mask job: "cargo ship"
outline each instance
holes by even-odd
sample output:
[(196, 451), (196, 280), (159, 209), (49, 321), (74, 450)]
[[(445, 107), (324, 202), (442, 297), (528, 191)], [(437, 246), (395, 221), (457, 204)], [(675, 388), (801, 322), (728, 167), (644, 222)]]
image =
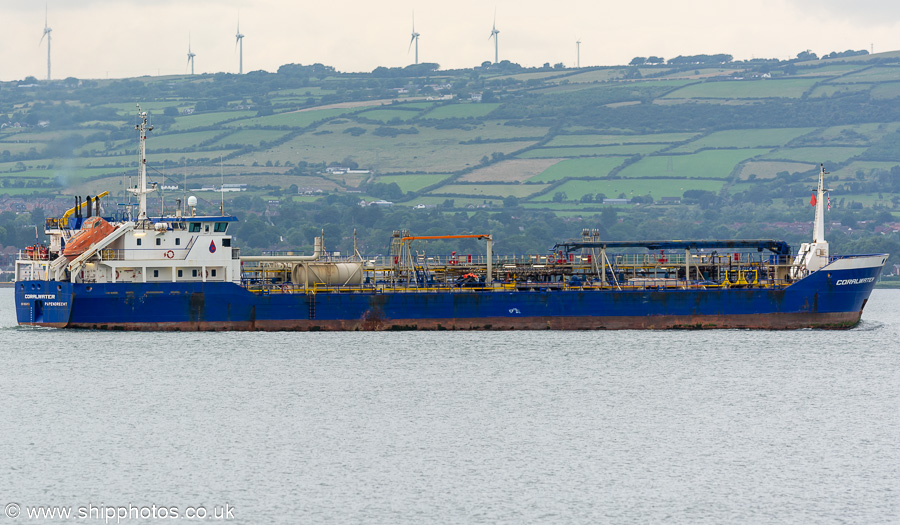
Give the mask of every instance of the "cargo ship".
[[(364, 257), (355, 249), (346, 257), (327, 252), (324, 235), (316, 237), (311, 255), (275, 254), (242, 257), (230, 234), (236, 218), (226, 214), (198, 215), (194, 196), (170, 214), (148, 215), (146, 166), (147, 114), (139, 110), (139, 184), (130, 190), (138, 202), (121, 213), (109, 214), (102, 195), (79, 200), (61, 217), (46, 220), (49, 246), (34, 246), (21, 252), (15, 264), (15, 298), (18, 324), (27, 326), (120, 330), (365, 330), (688, 329), (713, 328), (748, 329), (850, 328), (856, 325), (889, 254), (831, 255), (824, 233), (824, 165), (813, 193), (815, 216), (812, 242), (802, 244), (795, 255), (790, 244), (774, 240), (607, 241), (595, 230), (583, 230), (579, 238), (559, 243), (547, 253), (505, 256), (493, 254), (491, 233), (419, 237), (402, 230), (394, 231), (389, 256)], [(427, 241), (465, 238), (484, 241), (484, 254), (429, 254)]]

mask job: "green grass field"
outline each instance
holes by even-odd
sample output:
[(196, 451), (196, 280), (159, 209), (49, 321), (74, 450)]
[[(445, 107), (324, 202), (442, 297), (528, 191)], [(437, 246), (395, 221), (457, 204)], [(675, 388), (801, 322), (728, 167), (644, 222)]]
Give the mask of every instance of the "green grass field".
[[(191, 100), (179, 100), (175, 101), (166, 101), (144, 102), (140, 104), (141, 109), (151, 114), (156, 113), (162, 114), (166, 107), (175, 107), (181, 109), (193, 107), (195, 101)], [(137, 115), (137, 105), (134, 103), (112, 103), (101, 106), (114, 109), (119, 114), (125, 116), (132, 116)]]
[(776, 98), (798, 98), (812, 87), (818, 81), (814, 79), (766, 79), (764, 80), (742, 80), (707, 82), (692, 84), (665, 95), (663, 98), (720, 98), (733, 99)]
[(514, 196), (520, 198), (526, 198), (547, 188), (547, 184), (482, 184), (449, 184), (438, 188), (430, 192), (431, 195), (439, 195), (454, 194), (470, 196), (502, 198), (509, 196)]
[(356, 116), (379, 121), (386, 123), (394, 119), (402, 121), (410, 120), (419, 116), (420, 111), (416, 110), (386, 109), (375, 109), (362, 112), (356, 114)]
[(280, 139), (286, 135), (285, 131), (267, 130), (252, 129), (248, 130), (240, 130), (221, 139), (210, 145), (210, 147), (215, 148), (223, 147), (225, 145), (249, 145), (257, 147), (263, 142), (271, 142)]
[(739, 180), (758, 180), (775, 178), (779, 172), (787, 171), (788, 173), (805, 172), (816, 168), (817, 164), (807, 163), (776, 161), (752, 161), (744, 164), (739, 175)]
[(880, 100), (894, 99), (900, 97), (900, 82), (895, 83), (885, 83), (874, 86), (871, 92), (871, 96), (875, 99)]
[[(316, 162), (340, 162), (347, 158), (354, 160), (360, 167), (374, 169), (383, 174), (411, 172), (448, 172), (478, 165), (484, 156), (490, 157), (495, 152), (509, 154), (534, 144), (534, 141), (518, 141), (494, 143), (459, 144), (467, 134), (459, 129), (441, 130), (421, 126), (418, 134), (404, 134), (393, 137), (376, 136), (369, 132), (356, 137), (343, 133), (343, 129), (356, 126), (371, 129), (371, 127), (354, 123), (338, 125), (321, 127), (333, 133), (322, 135), (306, 133), (266, 151), (257, 151), (242, 157), (241, 161), (246, 164), (257, 162), (263, 164), (267, 161)], [(520, 128), (498, 127), (498, 131), (521, 133), (527, 131)]]
[(7, 151), (12, 155), (17, 155), (27, 153), (33, 149), (38, 153), (43, 152), (46, 148), (46, 144), (42, 142), (0, 142), (0, 153)]
[(438, 106), (422, 115), (422, 118), (431, 119), (462, 118), (475, 118), (484, 117), (499, 106), (499, 103), (455, 103)]
[(657, 134), (629, 135), (557, 135), (545, 145), (549, 147), (572, 146), (597, 146), (627, 144), (667, 144), (684, 141), (696, 136), (696, 133), (661, 133)]
[(217, 126), (226, 121), (237, 119), (245, 119), (256, 115), (256, 111), (249, 111), (241, 110), (239, 111), (227, 111), (204, 113), (200, 113), (175, 117), (175, 123), (166, 130), (171, 131), (180, 131), (213, 126)]
[(801, 67), (797, 68), (796, 76), (836, 76), (845, 74), (854, 71), (867, 67), (856, 64), (831, 64), (833, 65), (828, 65), (809, 67)]
[(564, 77), (569, 83), (587, 83), (600, 82), (619, 79), (623, 77), (624, 73), (624, 70), (620, 68), (606, 68), (604, 69), (593, 70)]
[(670, 150), (669, 153), (689, 153), (708, 148), (753, 148), (768, 147), (772, 148), (782, 146), (796, 138), (814, 131), (816, 128), (781, 128), (777, 129), (751, 129), (719, 131), (699, 138), (689, 143)]
[(494, 77), (491, 77), (491, 80), (500, 80), (511, 79), (523, 82), (530, 80), (538, 79), (538, 80), (556, 77), (566, 76), (571, 72), (564, 70), (556, 70), (554, 71), (549, 71), (529, 73), (522, 73), (510, 75), (502, 75)]
[(900, 161), (894, 162), (866, 161), (853, 161), (848, 165), (833, 171), (828, 175), (828, 180), (854, 181), (857, 180), (857, 172), (862, 171), (864, 176), (867, 177), (871, 175), (873, 171), (889, 171), (894, 167), (900, 165)]
[(584, 159), (568, 159), (553, 165), (548, 168), (539, 175), (529, 179), (529, 182), (551, 182), (567, 178), (601, 178), (605, 177), (615, 168), (622, 164), (627, 159), (623, 158), (586, 158)]
[(235, 127), (239, 128), (248, 127), (284, 127), (303, 128), (308, 127), (319, 121), (325, 120), (337, 117), (342, 115), (354, 113), (363, 110), (360, 108), (354, 108), (350, 109), (342, 108), (335, 108), (331, 109), (326, 109), (303, 111), (298, 111), (283, 113), (261, 117), (248, 118), (230, 122), (224, 124), (225, 127)]
[(854, 83), (885, 82), (900, 81), (900, 67), (896, 66), (878, 66), (832, 80), (836, 83)]
[(454, 204), (454, 209), (465, 208), (470, 205), (474, 207), (485, 204), (485, 201), (492, 203), (492, 208), (502, 208), (502, 199), (494, 197), (492, 198), (447, 197), (443, 196), (432, 196), (424, 195), (402, 204), (405, 206), (414, 206), (419, 204), (434, 205), (436, 206), (441, 205), (448, 199), (452, 200)]
[[(830, 147), (810, 147), (784, 148), (773, 151), (763, 156), (763, 159), (767, 159), (788, 160), (813, 163), (844, 162), (851, 158), (862, 154), (867, 149), (860, 147), (846, 147), (832, 146)], [(900, 157), (900, 151), (897, 156)]]
[(718, 193), (724, 185), (725, 181), (699, 180), (653, 179), (616, 179), (612, 180), (574, 180), (566, 182), (547, 193), (533, 198), (532, 202), (552, 201), (555, 192), (564, 192), (568, 200), (579, 200), (586, 194), (595, 195), (599, 193), (605, 194), (607, 198), (617, 198), (622, 194), (629, 199), (635, 196), (651, 195), (657, 200), (661, 197), (681, 197), (686, 190), (695, 189), (711, 191)]
[(619, 174), (622, 178), (641, 178), (676, 177), (689, 179), (698, 177), (722, 179), (729, 178), (736, 165), (743, 161), (768, 152), (768, 149), (740, 149), (738, 150), (709, 150), (687, 155), (664, 155), (645, 157), (639, 161), (624, 168)]
[[(194, 149), (198, 147), (200, 143), (212, 139), (216, 136), (222, 134), (223, 130), (210, 130), (205, 131), (178, 133), (171, 133), (161, 132), (155, 133), (147, 140), (148, 156), (151, 150), (159, 151), (165, 149), (175, 150)], [(134, 147), (134, 141), (129, 145), (124, 145)]]
[(376, 183), (384, 183), (386, 184), (397, 183), (403, 192), (417, 192), (424, 188), (438, 183), (444, 180), (450, 176), (449, 174), (411, 174), (409, 175), (397, 175), (379, 176), (373, 181)]
[(809, 96), (814, 98), (827, 97), (831, 97), (837, 95), (845, 95), (851, 93), (861, 92), (870, 90), (873, 86), (869, 84), (824, 84), (814, 87)]
[(632, 144), (628, 145), (594, 146), (569, 147), (541, 148), (526, 151), (516, 157), (521, 158), (552, 158), (575, 157), (598, 156), (629, 156), (639, 154), (647, 154), (655, 152), (665, 147), (665, 144)]

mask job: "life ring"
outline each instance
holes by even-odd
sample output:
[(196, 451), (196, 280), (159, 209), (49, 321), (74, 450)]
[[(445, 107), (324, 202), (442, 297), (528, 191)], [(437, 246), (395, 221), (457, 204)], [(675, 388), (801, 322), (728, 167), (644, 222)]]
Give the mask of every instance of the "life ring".
[(208, 278), (209, 276), (209, 270), (207, 270), (209, 269), (205, 270), (205, 278)]
[(118, 280), (120, 276), (120, 272), (117, 270), (116, 269), (115, 276), (116, 280)]
[(171, 250), (169, 250), (164, 253), (164, 255), (165, 257), (171, 259), (174, 257), (174, 252)]

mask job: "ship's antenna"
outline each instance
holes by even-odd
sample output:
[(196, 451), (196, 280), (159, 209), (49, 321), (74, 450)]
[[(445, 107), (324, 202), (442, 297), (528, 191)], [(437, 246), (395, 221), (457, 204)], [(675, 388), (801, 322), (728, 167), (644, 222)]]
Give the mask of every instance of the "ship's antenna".
[(132, 191), (139, 197), (139, 207), (138, 220), (147, 220), (146, 196), (149, 191), (147, 188), (146, 163), (146, 143), (147, 133), (153, 129), (149, 124), (147, 113), (142, 110), (140, 104), (137, 103), (139, 122), (134, 128), (139, 131), (139, 186)]

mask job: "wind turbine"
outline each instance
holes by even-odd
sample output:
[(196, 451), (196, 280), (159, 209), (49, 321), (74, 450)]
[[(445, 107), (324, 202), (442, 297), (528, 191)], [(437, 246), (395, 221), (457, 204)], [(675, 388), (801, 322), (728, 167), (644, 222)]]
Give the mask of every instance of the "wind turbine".
[(499, 63), (498, 56), (498, 40), (499, 30), (496, 29), (496, 8), (495, 11), (494, 21), (491, 33), (489, 37), (489, 41), (492, 37), (495, 41), (495, 64)]
[(236, 49), (240, 45), (239, 68), (239, 74), (242, 74), (243, 71), (242, 66), (242, 42), (244, 35), (240, 33), (239, 26), (239, 20), (238, 22), (236, 35)]
[(580, 49), (581, 41), (579, 37), (576, 42), (577, 55), (576, 58), (576, 67), (580, 69)]
[[(412, 47), (413, 43), (415, 43), (415, 64), (418, 64), (418, 40), (420, 33), (415, 32), (414, 19), (414, 13), (413, 11), (412, 26), (412, 35), (410, 43), (410, 50)], [(409, 53), (409, 48), (408, 51)]]
[(45, 25), (40, 43), (39, 44), (43, 41), (44, 37), (46, 37), (48, 42), (47, 51), (47, 80), (49, 81), (51, 78), (51, 35), (52, 29), (48, 25), (48, 14), (47, 7), (45, 4)]
[(194, 75), (194, 58), (196, 55), (191, 51), (190, 40), (190, 35), (189, 37), (189, 46), (187, 56), (187, 60), (191, 67), (191, 75)]

